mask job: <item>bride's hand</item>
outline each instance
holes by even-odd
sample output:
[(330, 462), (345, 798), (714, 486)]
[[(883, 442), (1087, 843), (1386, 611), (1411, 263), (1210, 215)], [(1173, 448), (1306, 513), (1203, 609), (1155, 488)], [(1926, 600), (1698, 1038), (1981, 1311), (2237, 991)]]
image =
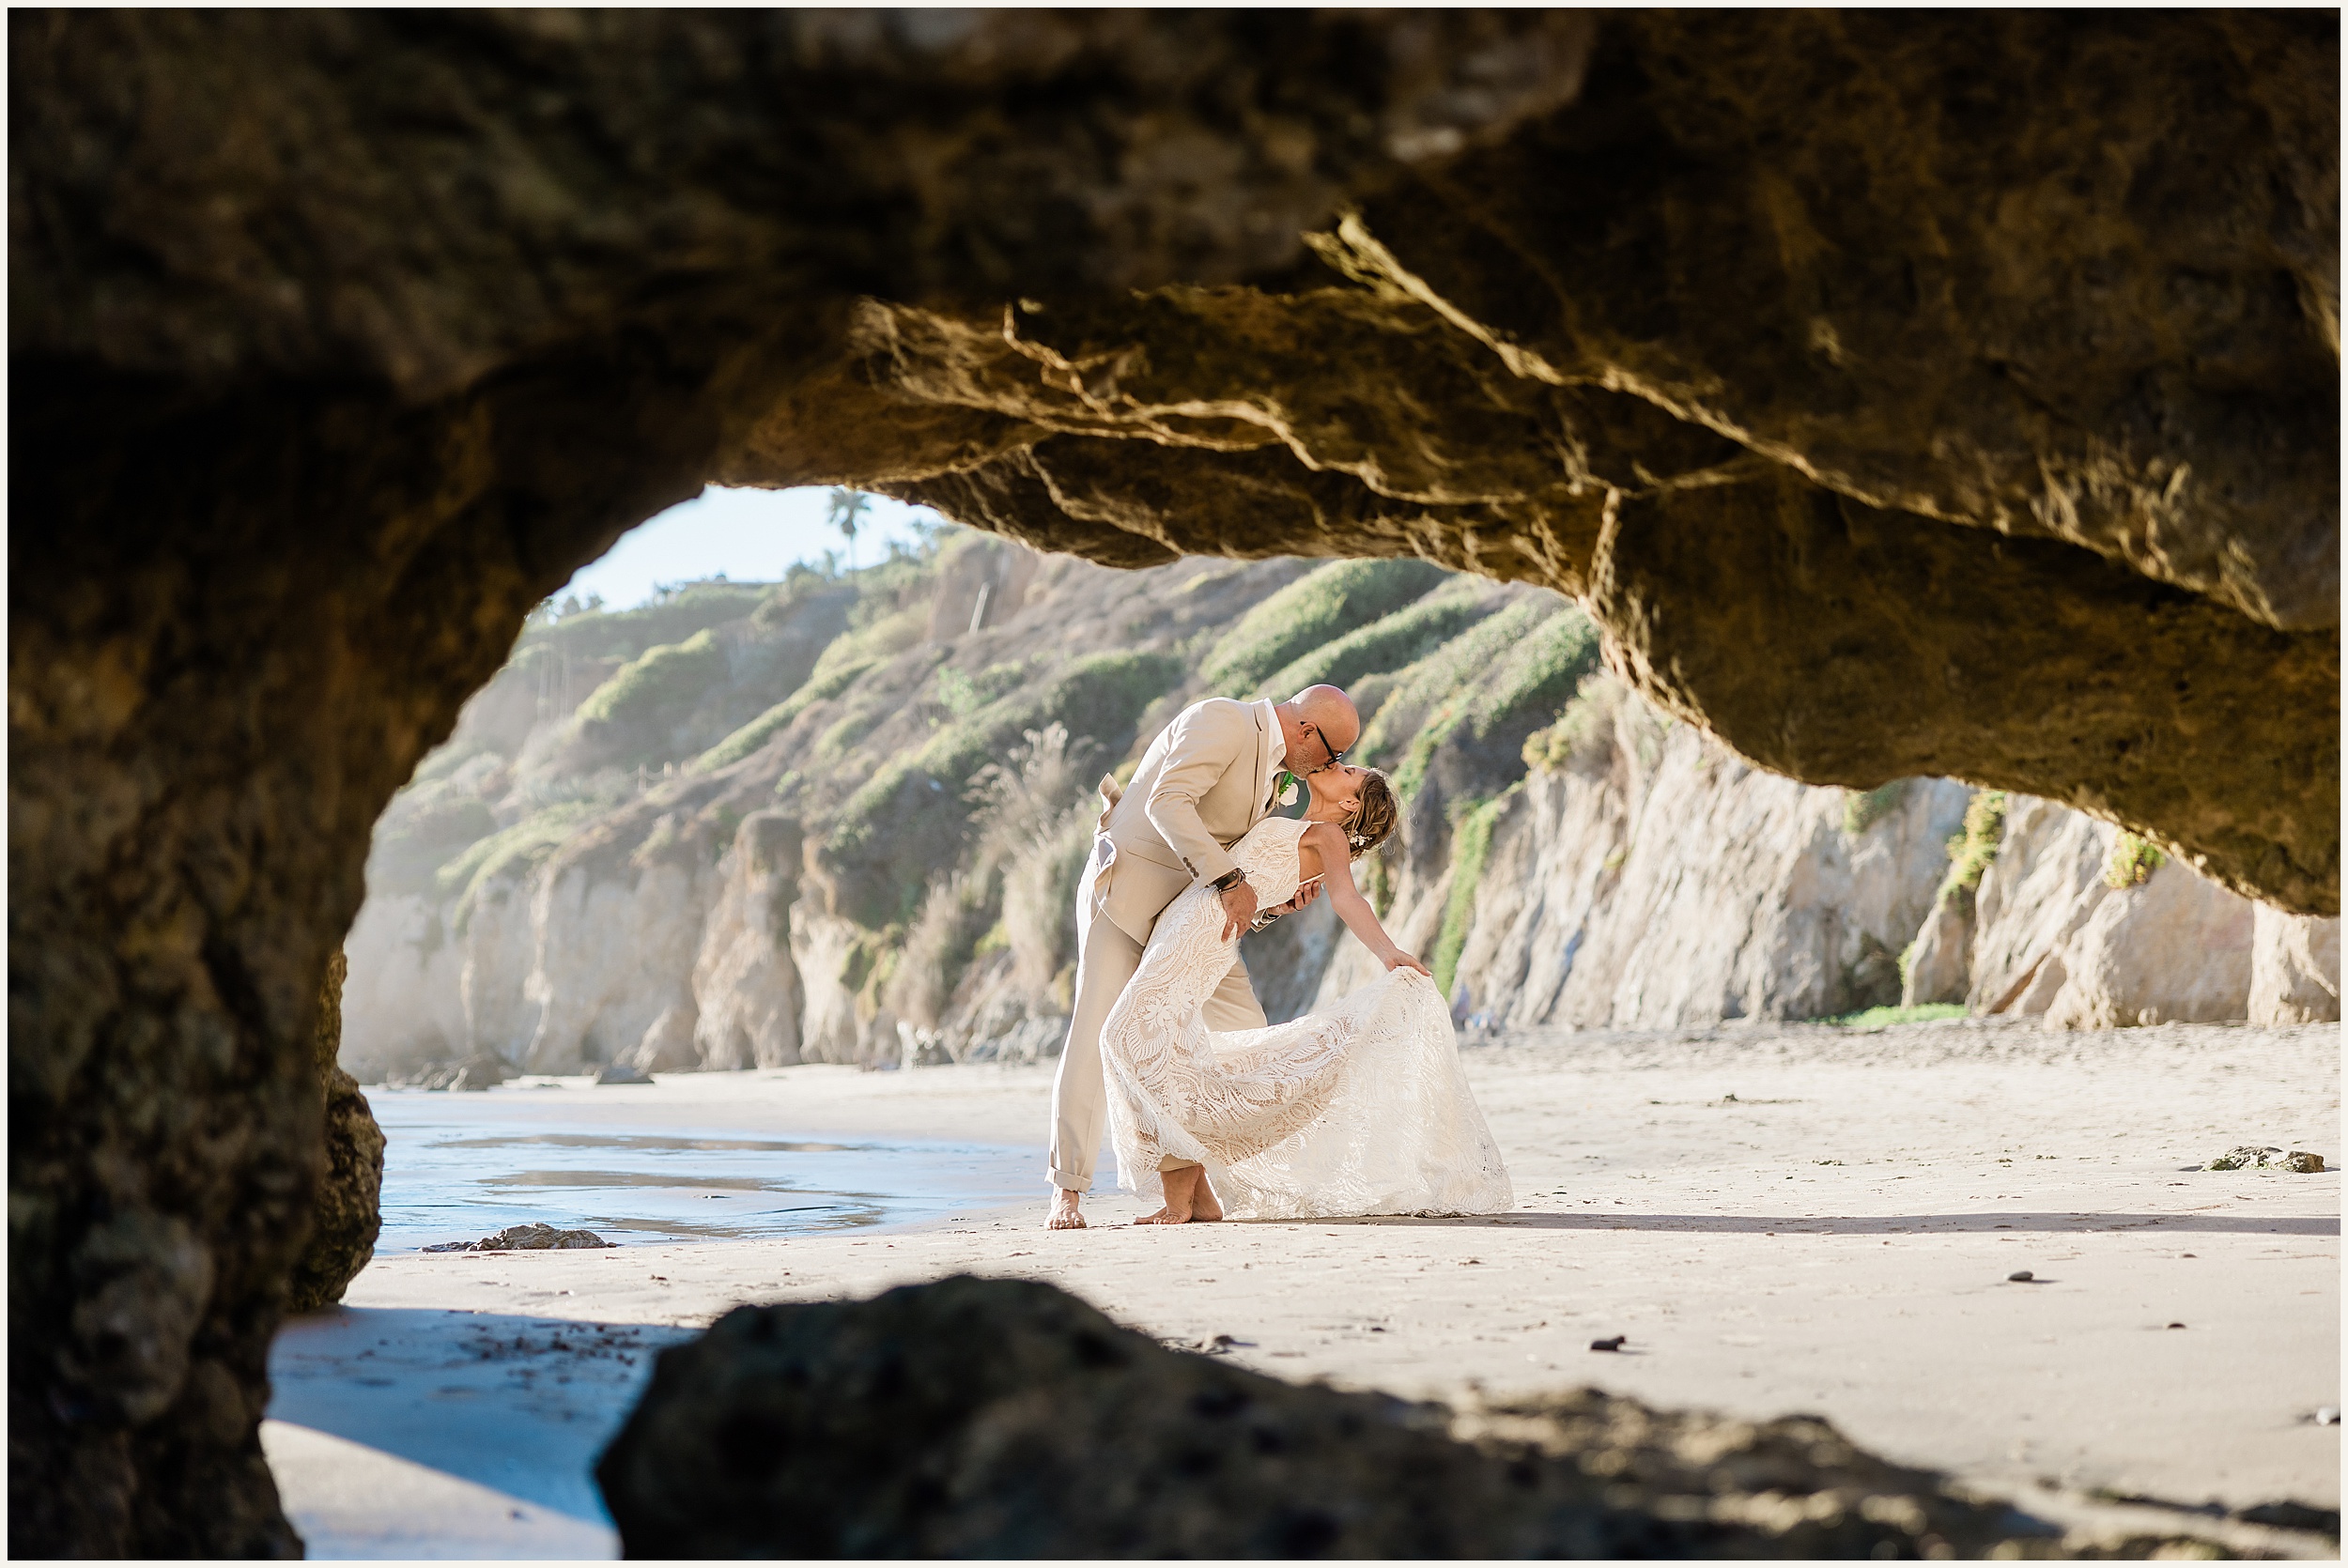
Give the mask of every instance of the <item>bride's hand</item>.
[(1385, 966), (1390, 971), (1399, 968), (1408, 968), (1431, 978), (1431, 971), (1415, 957), (1396, 947), (1384, 956)]

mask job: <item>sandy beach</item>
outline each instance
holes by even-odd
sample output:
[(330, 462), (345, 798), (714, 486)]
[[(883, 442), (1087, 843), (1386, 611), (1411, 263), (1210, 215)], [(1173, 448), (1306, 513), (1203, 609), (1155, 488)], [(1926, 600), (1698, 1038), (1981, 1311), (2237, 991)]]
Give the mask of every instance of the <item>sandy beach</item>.
[[(913, 1137), (1032, 1150), (1039, 1174), (1031, 1204), (985, 1203), (919, 1225), (562, 1253), (378, 1256), (338, 1311), (291, 1324), (276, 1344), (268, 1445), (289, 1512), (316, 1556), (597, 1556), (617, 1550), (586, 1469), (649, 1372), (651, 1354), (739, 1302), (852, 1297), (959, 1271), (1045, 1278), (1169, 1342), (1234, 1341), (1229, 1354), (1268, 1374), (1431, 1396), (1574, 1384), (1755, 1417), (1816, 1412), (1889, 1458), (1936, 1468), (2049, 1518), (2201, 1530), (2293, 1555), (2329, 1555), (2325, 1543), (2113, 1499), (2232, 1509), (2283, 1499), (2339, 1507), (2339, 1428), (2313, 1418), (2340, 1402), (2340, 1175), (2198, 1168), (2242, 1143), (2340, 1154), (2339, 1027), (2170, 1026), (2085, 1034), (1967, 1021), (1861, 1034), (1817, 1025), (1511, 1039), (1469, 1050), (1470, 1075), (1516, 1179), (1516, 1211), (1485, 1219), (1132, 1227), (1135, 1200), (1096, 1193), (1088, 1232), (1046, 1233), (1040, 1170), (1050, 1068), (958, 1067), (877, 1074), (827, 1067), (670, 1077), (646, 1089), (502, 1087), (492, 1095), (560, 1096), (565, 1114), (771, 1135)], [(1621, 1354), (1592, 1353), (1593, 1338), (1627, 1335)]]

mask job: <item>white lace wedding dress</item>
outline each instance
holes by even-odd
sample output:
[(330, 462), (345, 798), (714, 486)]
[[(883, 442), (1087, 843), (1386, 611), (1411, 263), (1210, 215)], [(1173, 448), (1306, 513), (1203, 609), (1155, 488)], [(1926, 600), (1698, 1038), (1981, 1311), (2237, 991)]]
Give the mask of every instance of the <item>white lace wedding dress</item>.
[[(1218, 897), (1202, 885), (1182, 895), (1159, 918), (1137, 971), (1108, 1015), (1101, 1037), (1110, 1124), (1122, 1189), (1158, 1197), (1160, 1160), (1166, 1156), (1202, 1162), (1228, 1212), (1237, 1218), (1321, 1218), (1357, 1215), (1491, 1213), (1512, 1208), (1514, 1196), (1501, 1156), (1465, 1081), (1448, 1009), (1431, 979), (1399, 968), (1345, 996), (1327, 1011), (1260, 1029), (1218, 1034), (1206, 1029), (1200, 1010), (1233, 963)], [(1273, 817), (1259, 824), (1231, 852), (1267, 906), (1285, 902), (1298, 887), (1304, 822)]]

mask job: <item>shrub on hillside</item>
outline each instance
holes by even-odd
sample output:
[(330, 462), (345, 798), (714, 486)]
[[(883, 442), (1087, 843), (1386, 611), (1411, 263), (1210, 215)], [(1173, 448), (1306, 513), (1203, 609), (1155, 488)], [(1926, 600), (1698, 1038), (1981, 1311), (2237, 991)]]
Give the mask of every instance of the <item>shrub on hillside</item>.
[(1367, 765), (1393, 767), (1439, 705), (1501, 658), (1511, 644), (1554, 613), (1560, 602), (1539, 598), (1523, 600), (1485, 620), (1400, 672), (1354, 747), (1353, 759)]
[(2106, 885), (2116, 890), (2124, 890), (2143, 884), (2166, 860), (2166, 855), (2151, 841), (2124, 830), (2117, 835), (2106, 861), (2103, 877)]
[(1488, 584), (1473, 578), (1454, 577), (1419, 601), (1296, 658), (1260, 684), (1267, 694), (1285, 697), (1318, 683), (1350, 688), (1367, 675), (1402, 670), (1497, 609)]
[(871, 930), (913, 916), (930, 869), (955, 861), (965, 843), (972, 807), (966, 791), (982, 768), (1006, 757), (1028, 730), (1043, 731), (1055, 725), (1115, 756), (1128, 748), (1140, 713), (1182, 677), (1182, 660), (1161, 653), (1102, 653), (1073, 661), (1038, 687), (1002, 697), (967, 719), (946, 726), (919, 748), (887, 764), (842, 806), (818, 858), (838, 912)]
[(1004, 872), (1002, 920), (1013, 963), (1013, 978), (1021, 991), (1033, 1004), (1068, 1007), (1070, 998), (1054, 991), (1075, 961), (1074, 899), (1094, 836), (1099, 803), (1089, 795), (1069, 807), (1032, 844), (1030, 852), (1010, 862)]
[(1610, 672), (1599, 669), (1583, 677), (1555, 723), (1528, 736), (1521, 752), (1529, 768), (1552, 774), (1573, 769), (1587, 775), (1601, 771), (1612, 759), (1616, 737), (1616, 714), (1630, 695), (1629, 688)]
[[(1505, 773), (1521, 773), (1525, 736), (1557, 714), (1599, 663), (1598, 630), (1581, 612), (1550, 600), (1529, 600), (1484, 624), (1488, 627), (1522, 613), (1524, 621), (1505, 629), (1505, 640), (1465, 650), (1448, 664), (1452, 688), (1428, 711), (1395, 768), (1396, 790), (1408, 800), (1422, 790), (1440, 748), (1454, 743), (1494, 755), (1477, 761)], [(1464, 645), (1485, 629), (1479, 627), (1458, 641)]]
[(968, 792), (975, 850), (967, 869), (933, 880), (892, 975), (888, 1000), (902, 1017), (922, 1028), (937, 1027), (960, 980), (991, 934), (1013, 955), (1014, 976), (1029, 1003), (1048, 1002), (1052, 982), (1074, 956), (1071, 909), (1096, 811), (1089, 790), (1089, 765), (1098, 748), (1057, 724), (1024, 733), (1025, 744), (975, 776)]
[(740, 728), (691, 762), (689, 771), (699, 773), (717, 771), (752, 754), (815, 703), (837, 697), (877, 663), (875, 659), (843, 663), (811, 680), (787, 698)]
[(654, 646), (683, 642), (700, 632), (752, 613), (776, 596), (805, 591), (793, 586), (711, 580), (679, 586), (654, 602), (630, 610), (583, 612), (529, 625), (517, 647), (517, 658), (537, 648), (574, 658), (618, 657), (630, 660)]
[(681, 643), (654, 646), (620, 669), (580, 704), (576, 716), (582, 730), (657, 729), (664, 716), (689, 710), (728, 669), (727, 654), (711, 631), (704, 629)]
[(933, 878), (883, 989), (888, 1006), (901, 1019), (920, 1028), (934, 1029), (940, 1023), (957, 983), (970, 962), (975, 946), (991, 923), (991, 905), (984, 877), (954, 869)]
[(1027, 679), (1027, 664), (1024, 659), (996, 663), (973, 674), (949, 666), (938, 669), (933, 678), (938, 700), (957, 719), (968, 719), (989, 703), (1016, 689)]
[(2001, 846), (2008, 798), (2005, 791), (1991, 790), (1976, 792), (1968, 803), (1961, 832), (1950, 839), (1951, 869), (1938, 896), (1940, 899), (1959, 892), (1969, 898), (1977, 890), (1985, 871), (1997, 858)]
[(1392, 613), (1437, 587), (1447, 574), (1428, 561), (1407, 559), (1333, 561), (1264, 599), (1214, 644), (1203, 664), (1202, 676), (1211, 691), (1241, 698), (1257, 693), (1267, 678), (1304, 654)]
[[(851, 665), (870, 668), (919, 644), (926, 635), (927, 611), (919, 606), (909, 606), (863, 621), (825, 649), (810, 679), (826, 680)], [(861, 599), (851, 612), (852, 623), (870, 603)]]
[(586, 801), (558, 803), (482, 840), (440, 869), (436, 877), (436, 893), (440, 900), (456, 899), (451, 922), (458, 933), (466, 931), (482, 890), (497, 880), (523, 872), (542, 862), (578, 829), (597, 815), (597, 807)]

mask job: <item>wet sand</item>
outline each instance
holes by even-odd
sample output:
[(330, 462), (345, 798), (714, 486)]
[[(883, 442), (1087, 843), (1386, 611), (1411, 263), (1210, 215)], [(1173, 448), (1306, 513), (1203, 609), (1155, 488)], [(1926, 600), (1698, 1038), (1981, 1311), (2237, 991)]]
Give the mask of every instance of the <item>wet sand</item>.
[[(583, 1556), (615, 1548), (584, 1470), (641, 1386), (653, 1350), (739, 1302), (851, 1297), (958, 1271), (1047, 1278), (1153, 1335), (1194, 1343), (1230, 1334), (1236, 1358), (1269, 1374), (1431, 1395), (1591, 1384), (1657, 1402), (1762, 1417), (1813, 1411), (1890, 1458), (1937, 1468), (2050, 1518), (2214, 1530), (2305, 1556), (2323, 1544), (2107, 1500), (2115, 1494), (2235, 1508), (2284, 1499), (2338, 1508), (2340, 1431), (2310, 1417), (2340, 1403), (2340, 1176), (2194, 1169), (2235, 1144), (2285, 1145), (2340, 1159), (2339, 1030), (2184, 1026), (2073, 1035), (1966, 1022), (1858, 1035), (1815, 1026), (1522, 1040), (1470, 1051), (1470, 1075), (1517, 1180), (1517, 1211), (1486, 1219), (1131, 1227), (1135, 1199), (1096, 1195), (1088, 1232), (1044, 1232), (1042, 1198), (1014, 1209), (980, 1207), (917, 1228), (560, 1253), (386, 1256), (355, 1283), (343, 1311), (292, 1325), (271, 1361), (280, 1392), (265, 1435), (291, 1513), (317, 1556)], [(1049, 1068), (966, 1067), (881, 1074), (812, 1068), (664, 1079), (626, 1113), (769, 1135), (900, 1136), (1032, 1146), (1039, 1173)], [(1620, 1334), (1624, 1353), (1593, 1354), (1590, 1340)]]

